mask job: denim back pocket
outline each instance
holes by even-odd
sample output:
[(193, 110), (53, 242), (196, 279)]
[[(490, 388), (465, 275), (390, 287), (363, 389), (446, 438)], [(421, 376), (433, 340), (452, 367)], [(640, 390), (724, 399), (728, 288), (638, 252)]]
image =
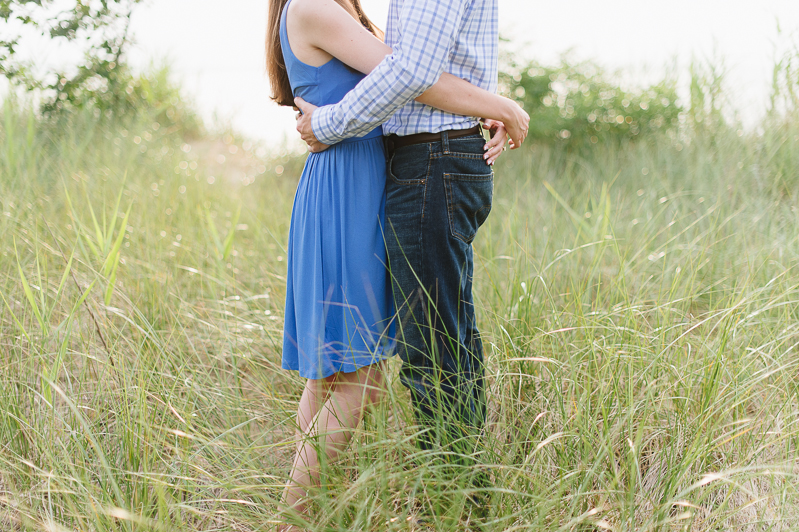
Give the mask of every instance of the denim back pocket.
[(444, 174), (444, 180), (446, 189), (448, 218), (452, 236), (459, 239), (468, 244), (473, 241), (479, 228), (486, 220), (491, 210), (493, 191), (493, 173), (483, 174), (484, 175), (466, 174)]

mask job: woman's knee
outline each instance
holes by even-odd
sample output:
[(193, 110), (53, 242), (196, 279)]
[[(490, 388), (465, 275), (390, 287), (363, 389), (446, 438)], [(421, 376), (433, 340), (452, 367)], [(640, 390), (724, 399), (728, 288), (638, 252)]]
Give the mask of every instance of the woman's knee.
[(370, 368), (361, 382), (366, 403), (373, 405), (380, 403), (385, 398), (386, 392), (386, 386), (385, 363), (381, 362)]
[(309, 392), (315, 395), (323, 397), (328, 393), (329, 393), (336, 379), (336, 374), (320, 379), (307, 379), (305, 385)]

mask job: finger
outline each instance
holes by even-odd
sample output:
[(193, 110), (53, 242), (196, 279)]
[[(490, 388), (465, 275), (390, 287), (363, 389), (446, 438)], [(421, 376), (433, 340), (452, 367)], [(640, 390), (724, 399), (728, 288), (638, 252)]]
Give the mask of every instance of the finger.
[(487, 152), (484, 156), (488, 163), (492, 164), (502, 152), (502, 146), (495, 146)]
[(517, 130), (513, 131), (509, 131), (509, 135), (512, 142), (512, 149), (518, 148), (521, 144), (524, 138), (524, 134), (520, 131)]
[(295, 105), (299, 108), (300, 112), (304, 112), (308, 107), (309, 105), (305, 100), (300, 97), (298, 97), (294, 99), (294, 101)]
[(498, 131), (484, 146), (484, 150), (488, 151), (495, 147), (500, 146), (500, 147), (504, 145), (506, 136), (504, 131)]

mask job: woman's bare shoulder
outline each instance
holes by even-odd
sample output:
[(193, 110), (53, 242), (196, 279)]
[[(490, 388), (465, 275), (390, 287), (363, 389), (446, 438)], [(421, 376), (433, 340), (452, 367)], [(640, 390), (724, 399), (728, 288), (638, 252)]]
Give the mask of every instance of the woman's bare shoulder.
[(288, 10), (290, 15), (303, 24), (315, 24), (323, 21), (332, 15), (334, 16), (344, 9), (333, 0), (291, 0)]

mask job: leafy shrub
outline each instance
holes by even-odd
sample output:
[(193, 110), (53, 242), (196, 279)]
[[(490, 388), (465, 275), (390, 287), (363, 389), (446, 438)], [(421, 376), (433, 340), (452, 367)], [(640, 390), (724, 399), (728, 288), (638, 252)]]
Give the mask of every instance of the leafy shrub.
[[(165, 69), (143, 77), (133, 75), (127, 66), (125, 54), (130, 43), (129, 34), (131, 15), (141, 0), (105, 0), (101, 2), (38, 0), (0, 0), (0, 17), (7, 29), (0, 39), (0, 72), (12, 83), (29, 91), (37, 90), (41, 100), (41, 109), (47, 116), (78, 109), (90, 108), (103, 116), (128, 116), (139, 113), (143, 109), (165, 123), (187, 121), (188, 117), (177, 90), (168, 82)], [(56, 72), (37, 73), (30, 63), (19, 57), (18, 49), (21, 45), (23, 27), (60, 46), (69, 46), (83, 54), (83, 60), (73, 69)], [(187, 125), (192, 129), (198, 126), (193, 116)]]
[(675, 80), (668, 77), (658, 83), (642, 89), (625, 90), (593, 62), (572, 63), (564, 58), (559, 66), (547, 66), (533, 61), (521, 65), (509, 59), (500, 80), (502, 90), (523, 105), (531, 116), (529, 139), (548, 143), (558, 141), (576, 146), (644, 137), (657, 132), (677, 132), (682, 108), (678, 101)]
[(64, 83), (59, 99), (44, 104), (43, 112), (56, 118), (85, 110), (93, 111), (96, 117), (111, 120), (133, 121), (140, 120), (158, 123), (169, 130), (178, 131), (187, 138), (199, 138), (203, 132), (202, 121), (193, 107), (185, 101), (178, 86), (170, 80), (170, 71), (168, 67), (154, 68), (142, 75), (134, 75), (125, 64), (118, 65), (111, 71), (99, 73), (92, 69), (85, 69), (86, 76), (71, 78)]

